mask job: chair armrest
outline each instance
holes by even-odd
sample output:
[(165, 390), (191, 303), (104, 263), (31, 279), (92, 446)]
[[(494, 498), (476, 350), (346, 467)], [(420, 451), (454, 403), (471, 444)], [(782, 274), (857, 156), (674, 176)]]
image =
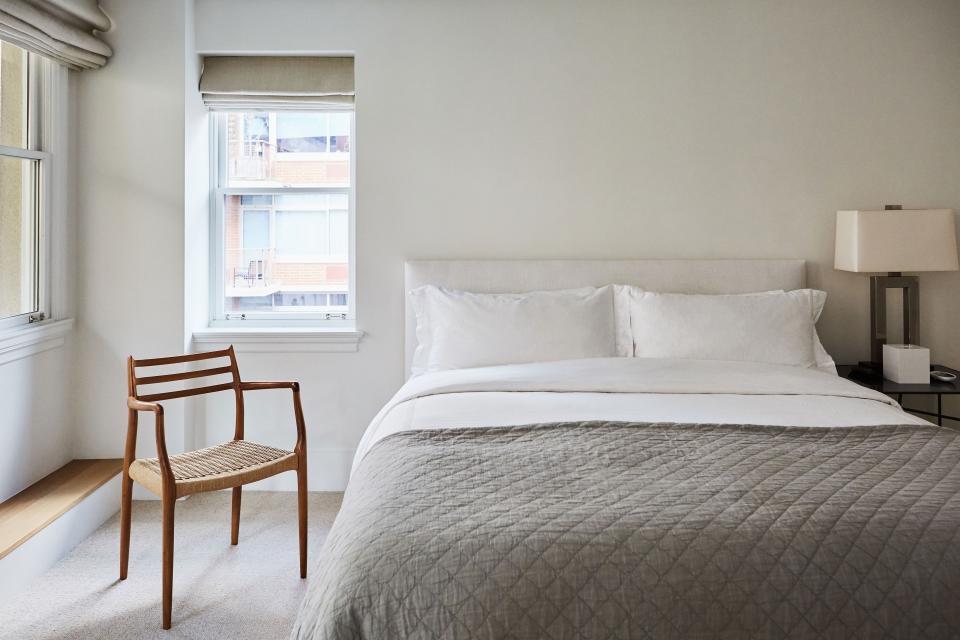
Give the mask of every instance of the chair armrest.
[(248, 391), (270, 389), (290, 389), (295, 392), (299, 392), (299, 383), (294, 381), (255, 381), (251, 382), (241, 382), (241, 390)]
[(162, 416), (163, 413), (163, 408), (160, 404), (153, 402), (145, 402), (132, 397), (128, 397), (128, 408), (137, 411), (152, 412)]
[(294, 450), (302, 459), (300, 464), (305, 464), (306, 441), (306, 429), (302, 409), (300, 395), (300, 386), (298, 382), (294, 381), (256, 381), (252, 382), (240, 382), (240, 390), (247, 391), (270, 389), (291, 389), (293, 393), (293, 402), (297, 433), (297, 441)]
[(124, 458), (125, 472), (135, 458), (137, 423), (138, 412), (151, 412), (155, 414), (155, 427), (157, 455), (161, 469), (163, 480), (164, 493), (172, 490), (175, 494), (175, 480), (170, 466), (168, 454), (166, 448), (164, 424), (164, 412), (161, 404), (154, 402), (146, 402), (128, 395), (128, 407), (131, 411), (128, 426), (128, 432)]

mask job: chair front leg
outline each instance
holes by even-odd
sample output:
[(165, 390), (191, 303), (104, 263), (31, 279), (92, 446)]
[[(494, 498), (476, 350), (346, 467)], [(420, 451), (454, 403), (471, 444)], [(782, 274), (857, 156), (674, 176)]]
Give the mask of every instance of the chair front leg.
[(128, 416), (128, 429), (126, 442), (122, 475), (121, 497), (120, 534), (120, 580), (126, 580), (128, 572), (130, 537), (132, 513), (132, 486), (133, 482), (129, 475), (129, 468), (135, 457), (135, 452), (138, 416), (137, 412), (129, 409)]
[(120, 580), (126, 580), (128, 573), (130, 538), (131, 527), (132, 521), (132, 480), (129, 476), (127, 464), (125, 465), (122, 473), (120, 528)]
[(301, 579), (305, 579), (307, 570), (307, 531), (308, 517), (306, 453), (301, 451), (298, 455), (297, 482), (298, 480), (298, 513), (299, 535), (300, 569), (300, 575)]
[(302, 409), (299, 384), (295, 382), (291, 386), (293, 394), (294, 411), (297, 431), (297, 440), (294, 450), (297, 456), (298, 464), (297, 469), (298, 491), (298, 510), (300, 557), (300, 571), (301, 579), (306, 578), (307, 564), (307, 519), (308, 515), (307, 488), (307, 450), (305, 422)]
[(170, 464), (165, 442), (163, 413), (159, 412), (156, 417), (156, 437), (158, 458), (161, 470), (162, 484), (162, 556), (163, 563), (162, 572), (163, 581), (162, 604), (162, 628), (166, 630), (171, 629), (174, 545), (174, 517), (177, 494), (176, 484)]
[(173, 572), (174, 544), (174, 515), (176, 500), (174, 495), (170, 495), (165, 489), (162, 502), (162, 553), (163, 565), (162, 572), (163, 586), (162, 599), (163, 615), (162, 628), (168, 631), (171, 627)]

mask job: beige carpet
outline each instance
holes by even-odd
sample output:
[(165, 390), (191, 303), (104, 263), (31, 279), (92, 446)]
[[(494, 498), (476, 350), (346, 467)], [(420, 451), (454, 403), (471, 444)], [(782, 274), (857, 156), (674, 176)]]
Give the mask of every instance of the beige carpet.
[[(0, 604), (0, 639), (128, 639), (132, 638), (193, 639), (267, 639), (288, 637), (307, 583), (299, 578), (296, 494), (247, 491), (243, 497), (239, 546), (229, 546), (230, 492), (196, 495), (176, 505), (173, 627), (168, 633), (161, 630), (161, 555), (160, 502), (134, 502), (129, 579), (118, 581), (119, 545), (118, 516), (112, 518), (13, 601)], [(342, 495), (338, 493), (311, 493), (308, 578), (322, 543), (338, 511)]]

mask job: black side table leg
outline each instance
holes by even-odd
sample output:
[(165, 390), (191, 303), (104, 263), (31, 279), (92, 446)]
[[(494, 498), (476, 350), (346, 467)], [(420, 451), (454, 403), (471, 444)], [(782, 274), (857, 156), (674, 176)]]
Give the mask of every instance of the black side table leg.
[(937, 406), (937, 417), (938, 423), (937, 421), (938, 426), (942, 426), (942, 421), (943, 417), (942, 410), (942, 394), (937, 393), (937, 398), (938, 401)]

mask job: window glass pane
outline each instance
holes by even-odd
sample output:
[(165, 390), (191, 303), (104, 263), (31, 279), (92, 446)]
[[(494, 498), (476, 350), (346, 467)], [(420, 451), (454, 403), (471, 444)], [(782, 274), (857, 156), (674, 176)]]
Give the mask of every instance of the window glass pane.
[(293, 209), (317, 210), (326, 208), (326, 194), (283, 194), (276, 197), (277, 208), (286, 210)]
[(260, 194), (224, 196), (224, 311), (228, 314), (252, 312), (327, 313), (340, 317), (347, 312), (349, 273), (349, 196), (345, 194), (312, 194), (287, 193), (278, 195)]
[(245, 206), (263, 206), (270, 207), (273, 203), (273, 196), (269, 195), (244, 195), (240, 197), (240, 203)]
[(330, 152), (341, 153), (350, 151), (350, 139), (351, 119), (349, 114), (339, 113), (330, 113), (329, 148)]
[(38, 283), (36, 178), (38, 167), (38, 161), (4, 156), (0, 156), (0, 318), (38, 311)]
[(250, 263), (266, 260), (270, 245), (269, 236), (270, 212), (261, 210), (245, 210), (243, 214), (243, 222), (242, 226), (244, 255), (243, 262), (250, 269), (255, 271), (259, 265)]
[(289, 112), (287, 113), (278, 113), (276, 117), (277, 125), (277, 152), (282, 153), (315, 153), (327, 151), (328, 129), (328, 114)]
[(350, 193), (296, 193), (292, 187), (330, 187), (347, 190), (351, 185), (351, 132), (353, 128), (353, 111), (327, 112), (228, 112), (217, 115), (226, 139), (222, 141), (224, 174), (217, 183), (226, 188), (244, 188), (248, 193), (223, 196), (224, 312), (231, 315), (248, 312), (325, 313), (341, 316), (347, 312), (349, 299)]
[(228, 112), (221, 115), (225, 121), (226, 139), (225, 143), (227, 176), (220, 183), (227, 187), (241, 187), (350, 186), (351, 176), (350, 159), (353, 112)]
[(243, 151), (245, 155), (254, 155), (262, 157), (269, 142), (269, 114), (260, 112), (254, 113), (244, 113), (242, 119), (242, 125), (243, 129), (242, 133)]
[(243, 220), (243, 244), (245, 249), (262, 249), (269, 247), (269, 211), (251, 210), (245, 210)]
[(328, 194), (329, 209), (347, 210), (349, 208), (348, 201), (349, 203), (349, 198), (347, 194)]
[(324, 256), (329, 254), (329, 238), (327, 213), (323, 211), (310, 212), (304, 211), (278, 211), (276, 217), (276, 248), (278, 257), (300, 256), (306, 258)]
[(346, 256), (348, 252), (349, 230), (349, 222), (348, 211), (344, 210), (330, 210), (330, 246), (329, 253), (335, 256), (339, 255)]
[(0, 144), (13, 147), (27, 148), (27, 55), (24, 50), (8, 43), (0, 42)]

